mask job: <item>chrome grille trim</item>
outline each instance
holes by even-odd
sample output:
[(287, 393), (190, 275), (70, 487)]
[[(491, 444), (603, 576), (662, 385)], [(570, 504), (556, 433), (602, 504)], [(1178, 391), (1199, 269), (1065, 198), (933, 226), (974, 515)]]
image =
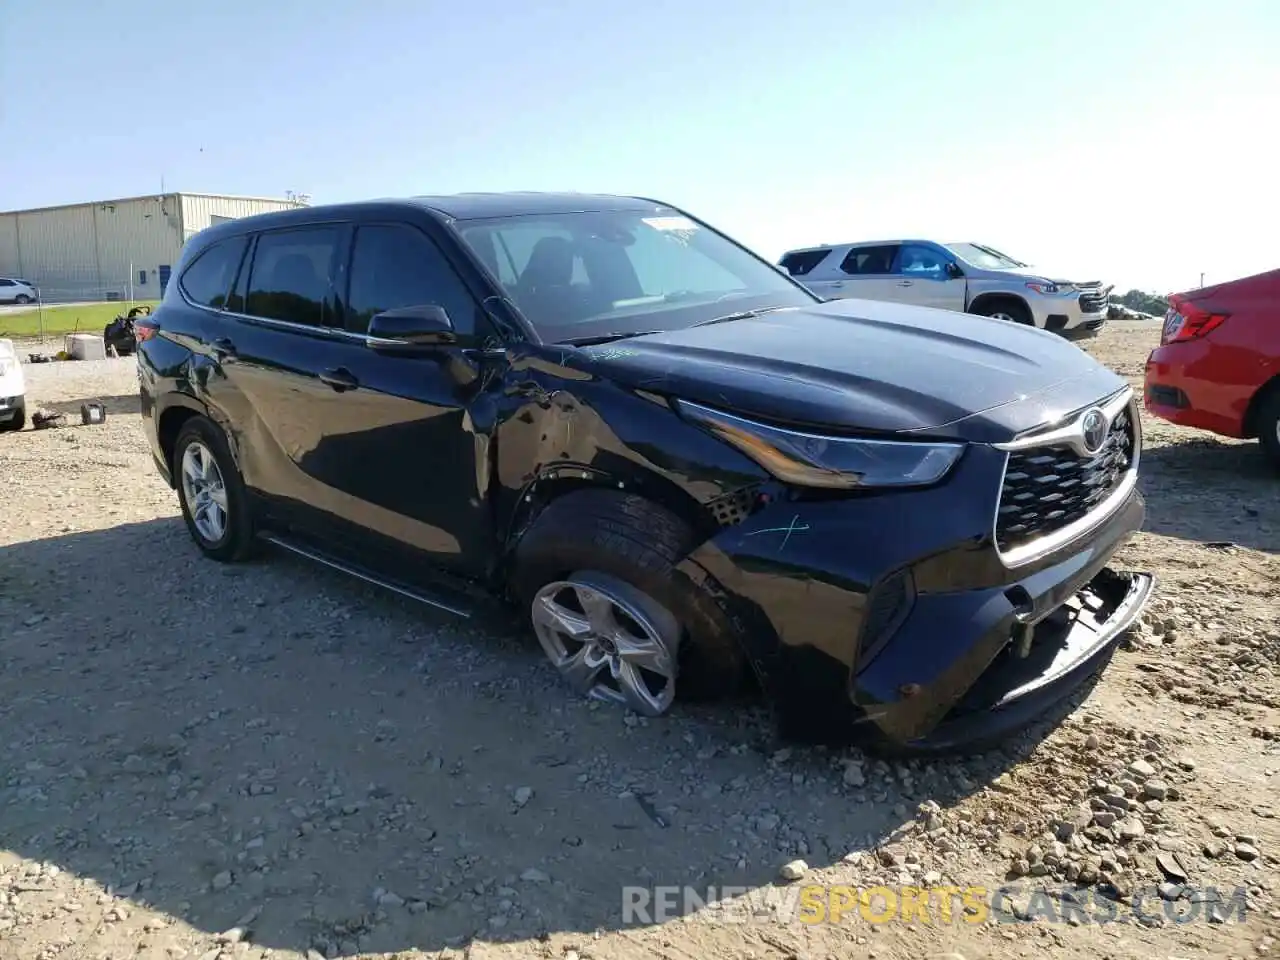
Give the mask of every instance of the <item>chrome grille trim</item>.
[(1001, 474), (998, 500), (992, 522), (992, 541), (1002, 562), (1009, 568), (1030, 563), (1059, 549), (1099, 526), (1126, 502), (1137, 485), (1142, 443), (1141, 423), (1133, 389), (1126, 386), (1122, 391), (1096, 406), (1107, 416), (1110, 430), (1119, 415), (1127, 411), (1132, 439), (1132, 449), (1129, 466), (1111, 492), (1084, 515), (1051, 532), (1009, 549), (1000, 549), (1000, 525), (1010, 461), (1016, 455), (1043, 448), (1067, 446), (1080, 457), (1093, 457), (1101, 454), (1101, 450), (1092, 453), (1084, 446), (1081, 422), (1093, 406), (1077, 412), (1066, 425), (993, 446), (1007, 453)]

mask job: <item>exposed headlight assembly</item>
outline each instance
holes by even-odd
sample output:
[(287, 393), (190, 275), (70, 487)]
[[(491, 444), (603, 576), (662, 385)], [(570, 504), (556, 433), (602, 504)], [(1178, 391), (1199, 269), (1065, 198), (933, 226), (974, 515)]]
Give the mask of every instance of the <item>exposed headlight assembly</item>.
[(899, 441), (815, 435), (762, 424), (693, 403), (677, 400), (676, 406), (681, 415), (703, 427), (749, 456), (780, 481), (799, 486), (834, 489), (857, 489), (925, 486), (939, 481), (952, 469), (962, 454), (964, 445), (960, 443)]

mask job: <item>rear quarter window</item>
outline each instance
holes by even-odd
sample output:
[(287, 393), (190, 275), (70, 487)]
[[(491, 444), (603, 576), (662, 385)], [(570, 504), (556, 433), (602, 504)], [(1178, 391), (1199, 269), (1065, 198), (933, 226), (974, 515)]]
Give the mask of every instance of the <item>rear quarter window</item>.
[(246, 237), (235, 237), (215, 243), (197, 255), (184, 269), (179, 282), (183, 292), (193, 303), (219, 310), (226, 306), (231, 286), (236, 276), (247, 242)]
[(803, 276), (809, 273), (830, 255), (831, 248), (824, 249), (789, 253), (780, 260), (780, 265), (792, 276)]

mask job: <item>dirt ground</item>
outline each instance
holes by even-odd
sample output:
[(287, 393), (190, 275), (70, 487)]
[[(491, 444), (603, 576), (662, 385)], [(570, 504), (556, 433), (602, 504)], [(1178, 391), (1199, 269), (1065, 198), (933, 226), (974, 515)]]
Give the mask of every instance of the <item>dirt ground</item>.
[[(1280, 484), (1256, 448), (1146, 419), (1142, 479), (1150, 519), (1117, 563), (1158, 574), (1157, 594), (1143, 622), (1078, 702), (1004, 750), (975, 760), (893, 765), (817, 749), (782, 749), (759, 705), (686, 708), (653, 722), (572, 698), (531, 641), (501, 624), (469, 626), (285, 555), (230, 569), (199, 558), (180, 520), (176, 497), (155, 475), (139, 422), (133, 360), (27, 366), (31, 402), (70, 411), (65, 428), (0, 436), (0, 958), (515, 957), (690, 960), (744, 958), (1177, 958), (1276, 955), (1280, 916)], [(1115, 324), (1086, 348), (1138, 385), (1157, 324)], [(706, 909), (662, 888), (681, 885), (732, 898)], [(85, 398), (108, 403), (106, 424), (81, 427), (77, 410)], [(985, 888), (953, 903), (936, 888)], [(929, 909), (904, 921), (904, 898)], [(854, 906), (858, 890), (889, 887)]]

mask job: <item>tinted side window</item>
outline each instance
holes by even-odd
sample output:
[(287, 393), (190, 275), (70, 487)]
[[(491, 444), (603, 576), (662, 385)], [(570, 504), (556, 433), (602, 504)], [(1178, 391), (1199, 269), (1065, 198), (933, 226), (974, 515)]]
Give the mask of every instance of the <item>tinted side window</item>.
[(214, 244), (197, 256), (184, 270), (180, 282), (183, 291), (194, 303), (217, 309), (225, 308), (229, 290), (238, 270), (247, 241), (246, 237), (234, 237)]
[(845, 273), (853, 275), (883, 275), (891, 273), (895, 254), (897, 249), (896, 244), (870, 247), (860, 247), (852, 249), (841, 264), (841, 268)]
[(8, 287), (16, 285), (14, 281), (6, 279), (0, 278), (0, 286)]
[(802, 276), (809, 273), (831, 253), (831, 248), (821, 250), (807, 251), (790, 253), (783, 257), (779, 264), (793, 276)]
[(373, 224), (357, 228), (351, 266), (346, 328), (357, 333), (366, 332), (372, 315), (389, 309), (430, 304), (445, 308), (460, 337), (475, 333), (476, 302), (456, 272), (433, 242), (419, 230), (404, 224)]
[(322, 326), (331, 323), (333, 307), (331, 299), (334, 256), (340, 236), (340, 227), (327, 225), (267, 232), (259, 235), (254, 253), (245, 308), (248, 315), (312, 326)]

